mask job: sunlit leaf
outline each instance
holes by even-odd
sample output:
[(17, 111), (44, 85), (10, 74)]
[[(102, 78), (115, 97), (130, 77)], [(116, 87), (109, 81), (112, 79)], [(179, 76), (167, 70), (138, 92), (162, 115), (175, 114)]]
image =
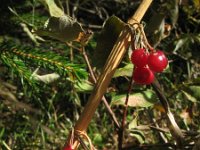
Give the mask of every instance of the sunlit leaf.
[(124, 28), (125, 23), (119, 19), (119, 18), (115, 16), (111, 16), (104, 24), (103, 30), (102, 31), (99, 36), (97, 40), (97, 46), (96, 48), (92, 59), (93, 65), (100, 69), (101, 68), (103, 67), (114, 45), (119, 35), (122, 30), (123, 26)]
[(197, 99), (190, 94), (184, 91), (182, 91), (186, 98), (191, 101), (193, 102), (197, 102)]
[(96, 145), (101, 145), (103, 140), (103, 138), (101, 134), (98, 133), (94, 134), (94, 136), (93, 141), (95, 145), (98, 144)]
[(137, 116), (129, 123), (128, 128), (128, 129), (132, 129), (137, 127), (138, 126), (137, 122), (138, 124), (138, 116)]
[[(155, 104), (156, 101), (157, 103), (157, 98), (155, 94), (152, 90), (147, 90), (139, 93), (131, 94), (129, 97), (128, 106), (133, 107), (149, 107)], [(112, 105), (124, 105), (126, 97), (126, 94), (122, 95), (117, 95), (112, 98), (111, 106)]]
[(50, 17), (46, 22), (44, 26), (44, 28), (37, 30), (35, 33), (41, 36), (48, 36), (61, 41), (64, 42), (66, 42), (74, 40), (78, 38), (80, 33), (84, 31), (83, 30), (80, 24), (69, 16), (65, 15), (64, 15), (60, 17)]
[(135, 137), (139, 142), (141, 144), (145, 142), (145, 136), (143, 132), (141, 131), (132, 129), (130, 132), (130, 136)]
[(184, 46), (188, 41), (189, 40), (188, 37), (184, 37), (186, 38), (182, 38), (178, 40), (175, 47), (173, 51), (175, 52)]
[(133, 64), (129, 63), (131, 64), (128, 64), (122, 68), (117, 69), (115, 72), (114, 76), (112, 77), (117, 77), (124, 76), (131, 77), (132, 76), (133, 68)]
[(86, 80), (82, 80), (78, 82), (75, 84), (75, 86), (76, 90), (80, 92), (87, 92), (92, 91), (93, 87), (92, 83)]
[(54, 0), (40, 0), (48, 9), (51, 16), (58, 17), (62, 17), (60, 16), (64, 15), (64, 11), (57, 6)]
[(20, 24), (24, 31), (34, 43), (38, 46), (39, 44), (37, 41), (36, 36), (29, 30), (28, 26), (24, 23), (20, 23)]
[(185, 87), (183, 91), (182, 89), (182, 92), (187, 99), (193, 102), (195, 102), (200, 101), (200, 86), (196, 85), (190, 85), (192, 86)]
[(35, 74), (34, 73), (33, 78), (38, 81), (41, 81), (47, 84), (51, 83), (58, 79), (60, 76), (56, 73), (53, 73), (49, 74), (41, 75)]
[(200, 100), (200, 86), (192, 85), (194, 86), (190, 86), (189, 88), (191, 92), (192, 95), (197, 99), (198, 99), (199, 102)]

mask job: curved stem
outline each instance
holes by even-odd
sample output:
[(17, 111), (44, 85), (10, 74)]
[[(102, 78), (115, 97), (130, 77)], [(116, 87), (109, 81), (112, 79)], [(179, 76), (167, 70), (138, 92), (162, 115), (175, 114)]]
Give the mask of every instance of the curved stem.
[(123, 149), (122, 148), (123, 142), (124, 133), (124, 129), (126, 124), (126, 120), (128, 107), (128, 103), (130, 94), (132, 89), (133, 81), (133, 75), (134, 71), (133, 70), (132, 75), (129, 85), (126, 96), (123, 113), (123, 116), (121, 124), (121, 128), (119, 129), (118, 140), (118, 146), (119, 150)]
[(172, 135), (175, 139), (178, 147), (181, 148), (183, 148), (184, 140), (184, 136), (180, 128), (176, 122), (174, 117), (170, 110), (169, 104), (167, 99), (163, 92), (159, 83), (157, 79), (155, 79), (155, 80), (152, 84), (152, 86), (156, 93), (162, 105), (165, 110), (166, 116), (167, 114), (168, 123), (170, 124), (169, 127), (170, 131)]

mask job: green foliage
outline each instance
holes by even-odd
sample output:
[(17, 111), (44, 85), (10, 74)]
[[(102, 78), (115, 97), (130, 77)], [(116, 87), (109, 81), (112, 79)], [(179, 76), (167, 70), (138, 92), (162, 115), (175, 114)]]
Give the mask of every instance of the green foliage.
[[(25, 77), (27, 81), (31, 79), (31, 73), (28, 68), (25, 68), (26, 65), (24, 63), (21, 59), (25, 59), (23, 60), (27, 62), (25, 63), (28, 64), (32, 66), (32, 67), (36, 66), (40, 66), (46, 69), (48, 69), (56, 72), (63, 76), (64, 76), (68, 75), (73, 82), (74, 78), (74, 77), (78, 79), (82, 79), (86, 78), (87, 74), (84, 69), (81, 69), (85, 66), (83, 65), (77, 64), (73, 64), (69, 62), (68, 62), (61, 56), (51, 51), (43, 51), (40, 49), (34, 48), (36, 49), (30, 49), (24, 48), (18, 49), (18, 47), (7, 47), (3, 43), (1, 48), (3, 52), (2, 53), (2, 57), (3, 63), (5, 63), (12, 69), (19, 73), (20, 76), (23, 77), (23, 73), (25, 73)], [(10, 62), (13, 61), (15, 62)]]
[[(157, 98), (154, 92), (150, 90), (145, 90), (147, 91), (143, 91), (136, 93), (130, 95), (129, 98), (128, 106), (133, 107), (149, 107), (153, 105), (157, 102)], [(126, 97), (126, 95), (115, 95), (112, 99), (111, 105), (124, 105)]]
[(62, 11), (61, 8), (58, 7), (54, 1), (55, 0), (39, 0), (47, 7), (50, 14), (50, 16), (58, 17), (62, 17), (60, 16), (64, 15), (63, 9)]
[(63, 15), (64, 16), (56, 17), (50, 17), (46, 22), (43, 29), (38, 29), (35, 33), (41, 36), (49, 36), (55, 39), (59, 40), (63, 42), (68, 42), (77, 39), (81, 31), (82, 33), (83, 31), (83, 30), (81, 26), (78, 22), (74, 20), (69, 16)]
[[(4, 1), (0, 7), (0, 24), (2, 36), (0, 36), (0, 129), (0, 148), (5, 149), (62, 149), (69, 133), (79, 117), (95, 85), (90, 76), (82, 54), (81, 44), (73, 41), (89, 28), (95, 32), (94, 36), (85, 47), (86, 53), (93, 65), (92, 67), (98, 79), (100, 73), (98, 68), (102, 68), (120, 33), (125, 24), (122, 20), (127, 20), (133, 13), (139, 4), (139, 0), (133, 3), (132, 0), (125, 1), (119, 0), (97, 1), (99, 0), (90, 1), (86, 0), (75, 3), (73, 1), (53, 0), (46, 0), (19, 2)], [(143, 21), (148, 39), (154, 48), (164, 50), (169, 59), (169, 65), (167, 70), (161, 74), (156, 75), (166, 96), (169, 100), (171, 110), (174, 115), (177, 122), (185, 133), (186, 145), (198, 137), (200, 126), (200, 114), (199, 110), (200, 106), (200, 64), (199, 53), (200, 39), (200, 17), (199, 12), (200, 4), (198, 0), (190, 1), (164, 1), (159, 0), (153, 2)], [(127, 117), (127, 130), (125, 130), (125, 135), (126, 139), (124, 145), (133, 145), (136, 149), (144, 144), (149, 145), (151, 149), (157, 149), (156, 144), (162, 144), (164, 139), (172, 145), (174, 142), (174, 138), (168, 131), (168, 125), (165, 120), (166, 116), (165, 111), (158, 101), (157, 97), (150, 86), (144, 86), (134, 85), (129, 99)], [(90, 125), (87, 132), (90, 138), (97, 149), (117, 149), (116, 143), (117, 131), (104, 105), (100, 104)], [(128, 59), (124, 59), (122, 63), (115, 73), (110, 85), (105, 96), (111, 106), (113, 111), (116, 115), (119, 121), (122, 117), (122, 109), (126, 95), (128, 86), (132, 72), (133, 66)], [(73, 18), (62, 14), (68, 14), (77, 18)], [(165, 138), (161, 137), (160, 129)], [(162, 148), (167, 148), (164, 144)], [(189, 148), (193, 147), (190, 143)], [(103, 21), (105, 22), (102, 28)], [(110, 16), (113, 14), (117, 16)]]
[(113, 77), (127, 76), (130, 77), (132, 76), (133, 65), (134, 64), (130, 63), (121, 68), (118, 68), (115, 73)]
[(111, 16), (105, 23), (103, 29), (100, 34), (97, 40), (97, 45), (92, 59), (93, 65), (100, 69), (103, 67), (114, 45), (117, 40), (118, 37), (124, 26), (125, 25), (123, 21), (122, 21), (118, 18), (115, 16)]

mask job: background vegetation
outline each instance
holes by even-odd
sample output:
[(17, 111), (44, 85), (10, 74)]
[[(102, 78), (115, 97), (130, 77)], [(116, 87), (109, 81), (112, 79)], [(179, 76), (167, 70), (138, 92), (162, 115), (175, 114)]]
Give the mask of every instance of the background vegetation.
[[(0, 149), (4, 150), (39, 149), (60, 149), (62, 148), (71, 129), (80, 115), (86, 103), (94, 85), (92, 81), (79, 44), (76, 42), (70, 42), (66, 43), (47, 37), (35, 36), (32, 32), (43, 28), (46, 21), (49, 17), (52, 9), (49, 8), (48, 1), (42, 0), (28, 0), (24, 1), (10, 0), (2, 0), (0, 7), (0, 125)], [(158, 0), (152, 3), (142, 22), (145, 27), (145, 32), (152, 46), (165, 52), (170, 62), (168, 67), (164, 73), (156, 75), (169, 101), (170, 107), (178, 124), (184, 133), (186, 142), (185, 149), (192, 149), (195, 141), (199, 138), (200, 132), (200, 55), (199, 46), (200, 48), (200, 4), (199, 0), (190, 1), (186, 0), (179, 1), (175, 0), (168, 1)], [(131, 94), (127, 120), (128, 124), (125, 136), (124, 146), (138, 149), (160, 149), (173, 147), (174, 141), (173, 137), (169, 132), (165, 114), (162, 106), (159, 102), (151, 86), (134, 85)], [(95, 32), (85, 47), (86, 52), (89, 59), (97, 76), (100, 74), (101, 67), (97, 65), (102, 63), (107, 52), (100, 52), (96, 51), (96, 47), (99, 35), (102, 29), (104, 21), (113, 15), (118, 17), (125, 22), (134, 13), (141, 1), (139, 0), (83, 0), (79, 1), (61, 0), (56, 2), (57, 6), (73, 18), (78, 21), (85, 30), (89, 29)], [(116, 149), (117, 145), (117, 133), (114, 124), (105, 107), (102, 102), (99, 107), (88, 129), (88, 135), (97, 149)], [(110, 104), (113, 111), (119, 120), (122, 118), (122, 110), (123, 100), (127, 92), (129, 82), (131, 79), (132, 65), (127, 54), (114, 76), (106, 94), (106, 98)]]

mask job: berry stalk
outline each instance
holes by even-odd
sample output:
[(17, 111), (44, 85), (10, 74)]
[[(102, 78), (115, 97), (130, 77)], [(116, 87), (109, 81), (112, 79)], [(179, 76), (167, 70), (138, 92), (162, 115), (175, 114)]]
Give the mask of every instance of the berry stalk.
[(118, 136), (118, 146), (119, 150), (123, 149), (122, 148), (124, 135), (124, 130), (126, 123), (126, 119), (128, 107), (129, 96), (131, 92), (132, 88), (132, 87), (134, 80), (132, 80), (134, 73), (133, 71), (132, 76), (132, 77), (130, 81), (126, 97), (125, 103), (124, 105), (123, 116), (121, 124), (121, 128), (119, 129)]

